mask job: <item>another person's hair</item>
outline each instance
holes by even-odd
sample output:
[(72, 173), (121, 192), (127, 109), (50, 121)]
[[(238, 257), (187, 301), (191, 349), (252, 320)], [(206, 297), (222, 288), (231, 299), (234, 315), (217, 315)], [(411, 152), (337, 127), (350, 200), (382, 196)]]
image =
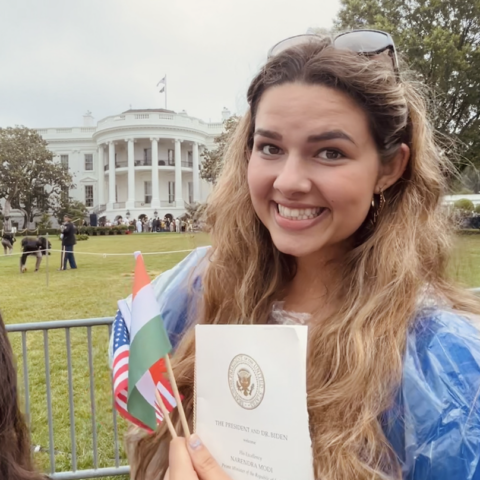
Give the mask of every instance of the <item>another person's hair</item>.
[(8, 338), (6, 329), (0, 313), (0, 478), (7, 480), (45, 480), (46, 478), (35, 471), (32, 460), (28, 429), (19, 407), (19, 403), (17, 383), (17, 376), (12, 349)]
[[(356, 245), (344, 260), (340, 290), (330, 294), (342, 297), (341, 307), (328, 318), (316, 323), (314, 315), (309, 325), (308, 404), (314, 460), (315, 477), (324, 480), (401, 479), (401, 472), (395, 454), (385, 437), (379, 418), (393, 405), (395, 393), (402, 380), (402, 360), (408, 330), (413, 324), (421, 295), (431, 292), (449, 302), (453, 308), (480, 314), (480, 307), (474, 297), (453, 285), (446, 274), (451, 238), (448, 226), (441, 209), (441, 199), (446, 189), (445, 173), (452, 167), (436, 144), (419, 85), (406, 79), (397, 80), (390, 64), (334, 48), (328, 38), (321, 43), (299, 46), (285, 51), (271, 59), (253, 80), (248, 91), (249, 109), (240, 122), (226, 152), (223, 170), (207, 207), (207, 222), (211, 230), (212, 250), (208, 267), (203, 277), (202, 316), (198, 320), (207, 324), (261, 324), (267, 321), (274, 301), (281, 299), (296, 271), (296, 259), (278, 251), (253, 208), (247, 183), (247, 170), (252, 148), (256, 113), (263, 94), (269, 88), (290, 83), (324, 86), (348, 94), (366, 113), (381, 163), (391, 162), (404, 142), (410, 147), (411, 157), (402, 178), (385, 191), (386, 204), (373, 229), (368, 219), (358, 232)], [(134, 459), (138, 467), (137, 479), (144, 479), (148, 466), (163, 474), (168, 466), (168, 432), (163, 424), (156, 432), (140, 441)], [(193, 418), (194, 390), (194, 333), (192, 329), (184, 337), (174, 357), (175, 373), (189, 418)], [(172, 416), (180, 431), (177, 412)]]

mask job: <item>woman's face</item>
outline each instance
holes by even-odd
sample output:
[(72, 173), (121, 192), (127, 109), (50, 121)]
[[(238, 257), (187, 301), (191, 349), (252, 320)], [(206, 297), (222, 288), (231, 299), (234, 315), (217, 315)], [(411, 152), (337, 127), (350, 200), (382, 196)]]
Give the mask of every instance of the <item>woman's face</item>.
[(368, 213), (374, 192), (379, 193), (382, 177), (382, 170), (375, 144), (370, 132), (367, 117), (361, 108), (347, 95), (337, 90), (323, 86), (292, 83), (270, 88), (262, 95), (256, 116), (253, 148), (248, 168), (248, 183), (253, 206), (259, 218), (269, 231), (275, 245), (281, 252), (298, 257), (304, 257), (319, 252), (343, 250), (348, 247), (348, 241), (362, 224)]

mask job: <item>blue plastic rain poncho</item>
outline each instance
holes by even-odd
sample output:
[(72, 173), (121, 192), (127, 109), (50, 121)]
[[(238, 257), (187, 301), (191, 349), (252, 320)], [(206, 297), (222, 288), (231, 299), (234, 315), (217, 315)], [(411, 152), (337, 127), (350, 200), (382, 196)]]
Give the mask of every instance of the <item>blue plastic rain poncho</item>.
[[(401, 463), (405, 480), (480, 480), (480, 333), (463, 314), (433, 306), (420, 308), (414, 326), (408, 336), (404, 362), (403, 379), (394, 407), (383, 416), (383, 428)], [(201, 273), (206, 264), (205, 259), (208, 247), (197, 249), (171, 270), (162, 274), (153, 281), (154, 288), (171, 341), (175, 347), (188, 325), (189, 311), (195, 304), (193, 297), (201, 291)], [(131, 297), (119, 302), (117, 316), (128, 318), (130, 314)]]

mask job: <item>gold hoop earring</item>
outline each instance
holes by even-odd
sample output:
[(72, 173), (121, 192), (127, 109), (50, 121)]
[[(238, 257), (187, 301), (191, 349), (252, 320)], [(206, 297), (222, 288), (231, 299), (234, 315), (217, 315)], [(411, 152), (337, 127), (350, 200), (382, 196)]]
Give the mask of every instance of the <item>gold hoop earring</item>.
[(379, 216), (381, 213), (385, 205), (386, 201), (383, 192), (383, 191), (380, 187), (378, 206), (375, 205), (375, 195), (373, 196), (371, 204), (373, 209), (373, 225), (375, 225)]

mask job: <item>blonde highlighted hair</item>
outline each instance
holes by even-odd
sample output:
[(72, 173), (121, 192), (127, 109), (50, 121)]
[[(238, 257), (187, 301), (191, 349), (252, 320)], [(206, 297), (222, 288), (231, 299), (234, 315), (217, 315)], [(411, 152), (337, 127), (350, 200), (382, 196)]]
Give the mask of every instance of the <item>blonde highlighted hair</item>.
[[(341, 307), (320, 323), (312, 319), (309, 330), (308, 403), (316, 478), (324, 480), (365, 479), (401, 479), (401, 472), (395, 454), (385, 438), (380, 421), (381, 415), (393, 405), (395, 393), (401, 382), (403, 354), (408, 330), (412, 324), (421, 292), (428, 286), (457, 309), (480, 313), (480, 308), (474, 298), (451, 284), (446, 275), (450, 241), (449, 229), (440, 208), (441, 197), (446, 188), (444, 171), (451, 168), (446, 158), (439, 153), (419, 87), (408, 80), (398, 81), (390, 65), (337, 49), (326, 39), (322, 42), (292, 48), (271, 59), (252, 82), (248, 92), (249, 110), (242, 119), (229, 145), (224, 161), (224, 168), (207, 207), (206, 220), (210, 227), (213, 247), (209, 265), (202, 278), (201, 316), (196, 321), (209, 324), (236, 323), (260, 324), (267, 321), (274, 301), (281, 299), (296, 271), (295, 259), (278, 251), (272, 241), (268, 231), (255, 214), (247, 185), (247, 169), (252, 146), (256, 112), (263, 93), (270, 87), (293, 82), (324, 85), (344, 92), (354, 99), (367, 115), (381, 162), (391, 161), (403, 142), (410, 147), (411, 157), (403, 177), (385, 192), (386, 205), (374, 229), (368, 217), (357, 233), (355, 246), (343, 263), (342, 291), (334, 293), (342, 298)], [(137, 479), (146, 480), (150, 471), (162, 477), (168, 466), (168, 432), (163, 425), (156, 433), (140, 440), (135, 448), (134, 459)], [(174, 359), (176, 377), (185, 399), (185, 407), (191, 422), (193, 414), (194, 335), (191, 330), (183, 337)], [(176, 414), (172, 418), (180, 426)]]

